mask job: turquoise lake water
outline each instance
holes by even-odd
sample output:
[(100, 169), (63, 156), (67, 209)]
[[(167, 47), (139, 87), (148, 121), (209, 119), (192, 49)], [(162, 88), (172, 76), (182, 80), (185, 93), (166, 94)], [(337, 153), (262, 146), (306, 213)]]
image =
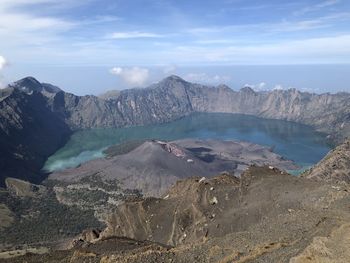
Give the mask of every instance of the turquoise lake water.
[[(85, 130), (74, 133), (66, 145), (49, 158), (44, 167), (45, 170), (50, 172), (76, 166), (87, 161), (98, 158), (103, 157), (103, 150), (112, 145), (138, 139), (149, 139), (172, 140), (187, 138), (209, 139), (240, 140), (251, 142), (272, 147), (276, 153), (294, 161), (300, 166), (302, 170), (311, 166), (323, 158), (331, 148), (326, 142), (325, 135), (317, 132), (307, 126), (287, 121), (263, 119), (251, 116), (233, 114), (217, 113), (197, 113), (173, 122), (164, 124), (142, 127), (98, 129)], [(295, 175), (301, 171), (294, 171)]]

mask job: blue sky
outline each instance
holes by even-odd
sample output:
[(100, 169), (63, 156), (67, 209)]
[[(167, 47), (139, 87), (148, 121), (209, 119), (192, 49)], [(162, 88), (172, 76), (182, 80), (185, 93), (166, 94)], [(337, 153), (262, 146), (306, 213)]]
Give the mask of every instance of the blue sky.
[[(122, 88), (147, 85), (169, 74), (178, 74), (188, 80), (211, 84), (226, 83), (239, 86), (249, 83), (259, 89), (284, 88), (292, 87), (317, 91), (349, 90), (350, 74), (350, 66), (333, 64), (350, 64), (350, 0), (297, 1), (219, 0), (214, 1), (128, 0), (0, 0), (0, 82), (4, 84), (27, 75), (35, 75), (39, 80), (51, 82), (77, 94), (90, 93), (101, 93), (108, 89)], [(291, 66), (284, 66), (277, 79), (275, 75), (277, 65), (300, 65), (299, 74), (290, 74)], [(268, 68), (252, 67), (246, 71), (247, 65), (270, 65)], [(325, 66), (304, 66), (308, 64)], [(329, 70), (323, 70), (327, 64)]]

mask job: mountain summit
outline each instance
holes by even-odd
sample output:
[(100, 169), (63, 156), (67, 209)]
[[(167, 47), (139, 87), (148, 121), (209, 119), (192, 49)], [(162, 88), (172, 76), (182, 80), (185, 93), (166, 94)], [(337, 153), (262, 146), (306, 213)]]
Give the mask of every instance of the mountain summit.
[(12, 88), (20, 90), (29, 94), (29, 93), (36, 92), (40, 92), (47, 96), (49, 94), (55, 94), (62, 90), (57, 87), (50, 84), (42, 83), (41, 83), (36, 79), (33, 77), (29, 76), (15, 82), (9, 85), (10, 88)]

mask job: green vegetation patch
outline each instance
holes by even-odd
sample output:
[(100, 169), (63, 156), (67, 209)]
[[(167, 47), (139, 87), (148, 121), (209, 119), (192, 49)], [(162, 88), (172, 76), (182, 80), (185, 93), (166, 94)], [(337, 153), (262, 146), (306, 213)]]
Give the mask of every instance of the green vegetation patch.
[(12, 245), (16, 245), (20, 246), (26, 244), (33, 244), (37, 245), (44, 244), (48, 244), (61, 239), (75, 236), (80, 233), (85, 229), (90, 228), (99, 228), (104, 226), (96, 219), (92, 210), (82, 210), (75, 206), (68, 206), (61, 204), (56, 200), (55, 193), (50, 189), (47, 194), (43, 199), (29, 198), (17, 198), (10, 195), (5, 196), (1, 195), (0, 203), (6, 203), (6, 206), (12, 211), (14, 216), (13, 227), (9, 227), (0, 231), (0, 242), (4, 247)]

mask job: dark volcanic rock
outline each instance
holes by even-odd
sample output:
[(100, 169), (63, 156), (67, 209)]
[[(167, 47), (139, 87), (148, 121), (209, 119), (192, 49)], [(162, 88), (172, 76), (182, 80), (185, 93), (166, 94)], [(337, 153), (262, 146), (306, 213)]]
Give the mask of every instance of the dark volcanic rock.
[(17, 89), (9, 89), (9, 94), (0, 100), (0, 185), (4, 185), (4, 181), (6, 177), (13, 177), (28, 180), (34, 182), (38, 182), (42, 179), (39, 172), (47, 157), (52, 154), (60, 147), (61, 147), (70, 134), (70, 130), (66, 123), (47, 107), (47, 99), (40, 92), (33, 91), (30, 95)]

